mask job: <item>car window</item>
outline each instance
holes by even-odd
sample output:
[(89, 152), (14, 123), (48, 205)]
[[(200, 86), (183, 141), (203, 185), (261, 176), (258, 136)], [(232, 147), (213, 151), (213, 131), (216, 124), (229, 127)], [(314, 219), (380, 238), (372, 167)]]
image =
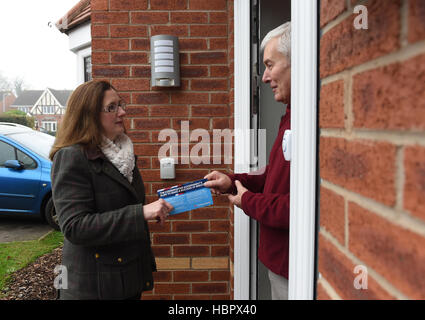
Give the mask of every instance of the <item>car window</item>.
[(25, 169), (33, 169), (37, 168), (37, 163), (29, 156), (23, 152), (17, 149), (17, 160), (18, 160), (23, 164)]
[(4, 167), (4, 163), (8, 160), (16, 160), (15, 153), (15, 148), (12, 146), (2, 141), (0, 141), (0, 166)]
[(30, 150), (47, 159), (55, 138), (53, 136), (32, 130), (32, 131), (21, 132), (14, 134), (9, 135), (9, 138), (11, 138)]

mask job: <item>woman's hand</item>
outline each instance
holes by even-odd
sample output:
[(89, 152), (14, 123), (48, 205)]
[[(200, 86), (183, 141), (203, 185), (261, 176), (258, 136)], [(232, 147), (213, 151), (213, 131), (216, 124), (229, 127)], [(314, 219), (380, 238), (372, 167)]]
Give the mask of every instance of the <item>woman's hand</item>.
[(230, 178), (227, 175), (217, 171), (213, 171), (204, 177), (204, 179), (208, 179), (210, 181), (205, 182), (204, 185), (206, 187), (211, 188), (212, 193), (216, 195), (220, 195), (222, 193), (226, 193), (231, 186), (232, 186), (232, 182)]
[(162, 224), (163, 224), (166, 218), (173, 209), (173, 206), (164, 200), (163, 199), (159, 199), (159, 200), (143, 206), (143, 213), (146, 221), (147, 220), (151, 220), (155, 219)]

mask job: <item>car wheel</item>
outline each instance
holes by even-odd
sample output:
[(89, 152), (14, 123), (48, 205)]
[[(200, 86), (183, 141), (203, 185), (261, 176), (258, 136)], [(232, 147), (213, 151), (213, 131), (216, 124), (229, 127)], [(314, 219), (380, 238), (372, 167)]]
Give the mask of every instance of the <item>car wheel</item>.
[(53, 200), (51, 196), (48, 201), (46, 203), (44, 210), (44, 216), (48, 224), (54, 229), (58, 231), (60, 231), (60, 228), (58, 224), (58, 221), (55, 209), (53, 204)]

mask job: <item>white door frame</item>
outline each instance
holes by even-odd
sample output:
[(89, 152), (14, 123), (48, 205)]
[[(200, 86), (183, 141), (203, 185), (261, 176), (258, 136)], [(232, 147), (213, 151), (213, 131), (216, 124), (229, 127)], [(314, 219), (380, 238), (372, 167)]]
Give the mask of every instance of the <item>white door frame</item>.
[[(291, 40), (292, 44), (291, 105), (292, 152), (290, 188), (290, 216), (289, 299), (313, 299), (314, 294), (315, 223), (316, 171), (316, 141), (317, 67), (317, 0), (292, 0), (291, 7), (292, 35)], [(235, 173), (249, 172), (250, 154), (250, 146), (249, 135), (245, 134), (250, 127), (250, 83), (251, 79), (250, 68), (250, 1), (242, 0), (234, 0), (234, 56), (235, 74), (234, 78), (235, 114)], [(249, 218), (241, 210), (234, 206), (234, 296), (236, 300), (249, 299), (250, 266), (249, 247)]]

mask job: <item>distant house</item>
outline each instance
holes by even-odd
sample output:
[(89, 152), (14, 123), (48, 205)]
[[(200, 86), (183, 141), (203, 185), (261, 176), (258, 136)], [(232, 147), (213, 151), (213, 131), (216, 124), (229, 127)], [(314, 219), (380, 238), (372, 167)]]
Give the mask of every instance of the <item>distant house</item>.
[(35, 118), (35, 125), (37, 129), (43, 128), (48, 131), (55, 132), (57, 131), (58, 124), (61, 120), (66, 108), (66, 103), (72, 91), (70, 90), (55, 90), (47, 87), (45, 90), (24, 90), (21, 94), (15, 101), (11, 107), (25, 112)]
[(10, 110), (11, 109), (10, 105), (15, 102), (16, 96), (10, 91), (0, 91), (0, 114), (1, 114)]
[(16, 99), (12, 105), (10, 107), (13, 111), (13, 109), (22, 111), (28, 114), (29, 116), (30, 111), (42, 94), (44, 90), (24, 90)]

